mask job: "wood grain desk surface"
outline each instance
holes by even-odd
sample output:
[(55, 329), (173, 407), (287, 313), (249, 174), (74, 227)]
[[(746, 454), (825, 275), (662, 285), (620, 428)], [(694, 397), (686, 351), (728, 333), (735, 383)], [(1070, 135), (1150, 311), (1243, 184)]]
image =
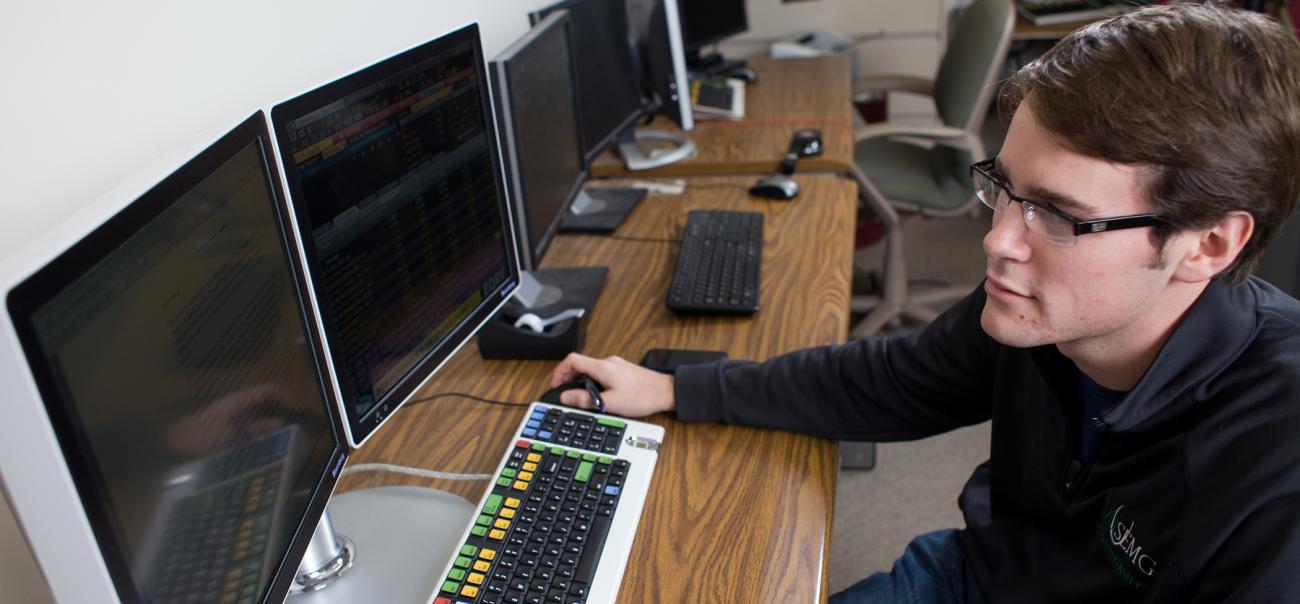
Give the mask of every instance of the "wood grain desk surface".
[(844, 173), (852, 168), (854, 144), (853, 138), (850, 63), (843, 55), (804, 59), (773, 59), (764, 56), (747, 60), (759, 79), (746, 85), (746, 117), (739, 121), (698, 121), (694, 130), (686, 133), (664, 115), (656, 117), (647, 128), (685, 134), (696, 143), (696, 155), (680, 162), (652, 170), (629, 172), (611, 150), (601, 155), (592, 163), (591, 174), (597, 177), (630, 175), (643, 176), (673, 176), (727, 174), (766, 174), (776, 170), (794, 132), (804, 128), (820, 128), (823, 135), (824, 152), (822, 156), (800, 159), (798, 171)]
[[(666, 436), (620, 591), (619, 602), (825, 602), (827, 561), (838, 462), (836, 441), (773, 431), (711, 423), (685, 423), (662, 414), (646, 420), (666, 427)], [(596, 236), (562, 235), (555, 239), (543, 262), (544, 267), (609, 265), (609, 280), (593, 312), (583, 352), (597, 356), (619, 355), (635, 362), (648, 348), (667, 347), (726, 350), (732, 358), (760, 360), (794, 349), (846, 341), (856, 191), (852, 181), (829, 175), (797, 175), (804, 192), (793, 202), (756, 201), (744, 193), (753, 177), (689, 178), (687, 191), (679, 196), (651, 195), (640, 203), (617, 236), (678, 239), (690, 209), (727, 209), (763, 212), (765, 224), (760, 311), (751, 317), (678, 317), (663, 305), (678, 247), (672, 243), (629, 241)], [(522, 410), (445, 397), (403, 407), (350, 462), (387, 462), (452, 472), (493, 473), (523, 415)], [(547, 389), (554, 361), (484, 361), (472, 342), (459, 351), (414, 399), (440, 392), (461, 392), (524, 404)], [(428, 480), (386, 473), (365, 473), (343, 478), (339, 491), (394, 484), (429, 486), (453, 492), (477, 503), (488, 483)]]

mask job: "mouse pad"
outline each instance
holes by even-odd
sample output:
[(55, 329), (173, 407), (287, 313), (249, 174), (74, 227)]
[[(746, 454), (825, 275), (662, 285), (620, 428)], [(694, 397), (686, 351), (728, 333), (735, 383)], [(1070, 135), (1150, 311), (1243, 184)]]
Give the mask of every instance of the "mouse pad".
[(560, 228), (560, 232), (601, 233), (612, 233), (621, 225), (634, 208), (646, 195), (646, 190), (637, 188), (591, 188), (584, 191), (592, 200), (594, 208), (590, 211), (580, 214), (570, 213), (566, 215)]

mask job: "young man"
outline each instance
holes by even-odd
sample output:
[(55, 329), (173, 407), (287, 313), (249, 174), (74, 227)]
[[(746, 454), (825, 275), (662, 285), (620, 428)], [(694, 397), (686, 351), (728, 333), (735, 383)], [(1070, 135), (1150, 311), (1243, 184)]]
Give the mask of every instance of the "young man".
[[(985, 284), (920, 333), (901, 339), (878, 338), (796, 352), (758, 364), (735, 362), (681, 368), (674, 379), (642, 370), (623, 360), (570, 356), (554, 370), (556, 385), (582, 371), (603, 384), (609, 411), (631, 417), (672, 410), (683, 420), (712, 420), (799, 431), (833, 438), (884, 441), (913, 439), (992, 419), (991, 457), (975, 471), (960, 498), (967, 528), (924, 535), (915, 540), (889, 573), (874, 574), (831, 600), (849, 602), (1013, 601), (1034, 602), (1300, 602), (1300, 307), (1300, 303), (1248, 274), (1300, 195), (1300, 46), (1291, 32), (1258, 14), (1180, 4), (1142, 9), (1084, 28), (1009, 79), (1002, 100), (1014, 115), (1000, 156), (971, 166), (977, 192), (995, 212), (983, 246), (988, 258)], [(590, 408), (587, 394), (570, 391), (563, 402)]]

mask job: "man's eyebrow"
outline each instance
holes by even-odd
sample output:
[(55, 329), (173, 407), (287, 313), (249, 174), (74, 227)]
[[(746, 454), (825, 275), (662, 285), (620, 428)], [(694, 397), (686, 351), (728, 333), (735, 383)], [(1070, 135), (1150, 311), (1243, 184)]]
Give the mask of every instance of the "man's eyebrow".
[[(1095, 209), (1089, 205), (1067, 195), (1051, 190), (1032, 185), (1027, 187), (1022, 191), (1016, 191), (1016, 195), (1025, 197), (1030, 200), (1049, 205), (1054, 209), (1070, 215), (1075, 218), (1090, 216), (1095, 214)], [(995, 169), (1002, 175), (1006, 182), (1010, 183), (1013, 178), (1000, 159), (995, 159)]]

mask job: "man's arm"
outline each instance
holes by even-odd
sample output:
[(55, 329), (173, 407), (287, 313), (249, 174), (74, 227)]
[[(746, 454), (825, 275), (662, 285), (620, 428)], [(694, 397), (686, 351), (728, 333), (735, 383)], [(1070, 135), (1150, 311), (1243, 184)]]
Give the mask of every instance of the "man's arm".
[(761, 364), (737, 362), (680, 368), (676, 377), (677, 416), (685, 420), (708, 420), (782, 429), (847, 440), (889, 441), (914, 439), (987, 420), (991, 413), (992, 376), (999, 347), (982, 331), (979, 321), (985, 298), (981, 289), (950, 309), (921, 331), (904, 338), (867, 338), (842, 345), (797, 351), (771, 359)]
[[(978, 324), (985, 297), (981, 289), (959, 303), (923, 331), (903, 339), (870, 338), (838, 346), (810, 349), (779, 356), (761, 364), (736, 361), (679, 368), (675, 379), (636, 366), (620, 358), (597, 359), (573, 354), (556, 367), (552, 381), (554, 387), (584, 372), (606, 387), (603, 397), (610, 412), (633, 417), (674, 410), (683, 420), (710, 420), (791, 430), (844, 439), (899, 440), (919, 437), (982, 421), (989, 417), (992, 368), (998, 348)], [(562, 403), (592, 409), (586, 393), (574, 390), (563, 394)]]

